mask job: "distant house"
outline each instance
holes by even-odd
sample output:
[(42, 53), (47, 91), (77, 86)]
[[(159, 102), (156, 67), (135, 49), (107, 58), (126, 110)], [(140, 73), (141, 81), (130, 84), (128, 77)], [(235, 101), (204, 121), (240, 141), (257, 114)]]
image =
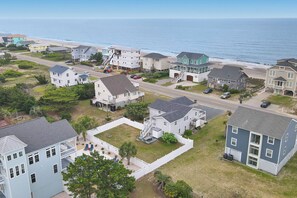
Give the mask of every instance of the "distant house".
[(142, 67), (144, 70), (148, 70), (148, 71), (152, 70), (156, 70), (160, 71), (164, 70), (168, 70), (170, 66), (170, 61), (169, 63), (168, 57), (158, 53), (150, 53), (145, 55), (141, 58), (142, 62)]
[(76, 138), (77, 134), (67, 120), (63, 120), (52, 123), (50, 123), (43, 117), (37, 119), (18, 124), (0, 128), (0, 160), (1, 164), (0, 181), (0, 197), (13, 198), (23, 198), (42, 197), (47, 198), (55, 196), (64, 190), (63, 180), (62, 179), (62, 173), (72, 161), (70, 156), (76, 156)]
[(73, 69), (74, 68), (64, 66), (56, 65), (53, 67), (49, 69), (50, 73), (51, 83), (55, 85), (56, 87), (75, 86), (73, 85), (89, 83), (89, 76), (87, 73), (81, 74), (76, 73)]
[(222, 69), (216, 68), (212, 69), (210, 73), (208, 75), (208, 86), (212, 88), (219, 89), (223, 87), (224, 85), (228, 85), (229, 89), (241, 90), (245, 90), (248, 76), (244, 73), (240, 67), (226, 65), (221, 68)]
[(21, 41), (16, 44), (17, 47), (27, 47), (31, 44), (35, 44), (35, 41), (30, 41), (24, 40), (26, 41)]
[(66, 47), (58, 46), (48, 46), (46, 51), (50, 53), (70, 53), (71, 51), (71, 49)]
[(195, 106), (195, 102), (192, 101), (186, 97), (180, 97), (169, 101), (161, 100), (157, 100), (153, 103), (149, 105), (149, 117), (145, 119), (143, 131), (142, 129), (141, 133), (140, 138), (145, 139), (153, 137), (154, 138), (160, 138), (164, 132), (174, 133), (176, 134), (183, 135), (186, 130), (202, 126), (206, 121), (206, 112)]
[(29, 47), (30, 52), (35, 53), (41, 52), (45, 52), (47, 50), (48, 46), (47, 44), (41, 44), (37, 43), (35, 44), (30, 44)]
[(108, 64), (119, 69), (131, 70), (132, 69), (139, 69), (140, 67), (140, 50), (126, 47), (116, 46), (112, 46), (108, 48), (109, 55), (107, 60), (103, 63), (106, 65)]
[(91, 55), (93, 55), (97, 53), (98, 51), (95, 47), (87, 46), (80, 45), (80, 46), (73, 48), (72, 47), (71, 53), (72, 55), (72, 59), (75, 61), (83, 62), (84, 61), (89, 61), (91, 57)]
[(26, 36), (25, 35), (17, 34), (10, 34), (8, 35), (2, 37), (2, 38), (4, 42), (6, 45), (15, 44), (15, 45), (22, 41), (25, 41), (26, 40)]
[(253, 168), (265, 171), (277, 175), (281, 169), (295, 153), (297, 149), (296, 141), (297, 121), (291, 118), (259, 110), (256, 110), (244, 107), (239, 107), (232, 115), (227, 124), (226, 139), (225, 153), (232, 154), (234, 159)]
[(284, 59), (278, 60), (276, 65), (267, 69), (266, 74), (265, 89), (276, 94), (287, 95), (296, 97), (297, 93), (297, 59), (292, 58), (290, 59)]
[(209, 58), (207, 55), (198, 53), (185, 52), (181, 52), (177, 57), (177, 62), (172, 64), (172, 68), (170, 68), (169, 77), (174, 78), (176, 82), (181, 81), (179, 80), (198, 82), (202, 82), (203, 80), (207, 80), (207, 76), (210, 70), (210, 66), (213, 65), (209, 63)]
[(128, 104), (139, 101), (144, 97), (144, 93), (140, 91), (139, 90), (139, 85), (137, 84), (132, 83), (125, 75), (113, 75), (115, 76), (110, 76), (101, 78), (97, 81), (95, 83), (95, 97), (92, 101), (93, 104), (99, 107), (110, 109), (111, 111), (115, 111), (118, 107), (123, 107)]

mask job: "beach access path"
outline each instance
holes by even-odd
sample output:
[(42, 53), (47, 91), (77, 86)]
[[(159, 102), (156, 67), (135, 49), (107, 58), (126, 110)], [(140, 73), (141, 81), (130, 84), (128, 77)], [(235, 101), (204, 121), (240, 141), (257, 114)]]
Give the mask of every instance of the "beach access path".
[[(220, 99), (219, 97), (189, 92), (172, 88), (165, 87), (160, 85), (149, 83), (144, 82), (140, 80), (133, 80), (131, 81), (139, 83), (140, 87), (145, 90), (151, 92), (163, 95), (170, 97), (176, 97), (185, 96), (193, 100), (197, 100), (197, 104), (210, 107), (227, 111), (227, 110), (234, 111), (236, 110), (238, 106), (243, 105), (241, 106), (246, 106), (255, 109), (260, 109), (259, 104), (239, 104), (239, 102), (227, 100)], [(25, 55), (21, 53), (11, 53), (15, 56), (20, 60), (25, 60), (34, 62), (50, 67), (52, 67), (58, 64), (60, 65), (67, 66), (64, 62), (56, 62), (42, 59)], [(105, 74), (100, 72), (94, 71), (92, 67), (81, 65), (75, 65), (75, 70), (80, 73), (85, 72), (89, 72), (90, 75), (99, 78), (109, 76), (113, 74)], [(278, 111), (267, 109), (262, 110), (265, 111), (275, 112), (285, 114)]]

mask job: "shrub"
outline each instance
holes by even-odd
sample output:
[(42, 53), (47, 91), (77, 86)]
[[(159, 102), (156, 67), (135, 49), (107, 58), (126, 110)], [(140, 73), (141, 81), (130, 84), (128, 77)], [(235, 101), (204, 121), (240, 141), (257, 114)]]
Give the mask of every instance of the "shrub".
[(94, 83), (89, 83), (85, 84), (82, 84), (74, 86), (73, 85), (70, 89), (74, 92), (79, 96), (79, 100), (90, 99), (91, 99), (95, 96)]
[(80, 64), (88, 66), (93, 67), (93, 64), (89, 62), (83, 61), (81, 62), (80, 63)]
[(50, 123), (52, 123), (56, 121), (56, 119), (54, 117), (50, 116), (46, 116), (46, 120)]
[(48, 81), (45, 76), (46, 75), (37, 75), (39, 76), (34, 76), (35, 78), (38, 82), (38, 84), (43, 85), (48, 83)]
[(61, 119), (65, 119), (69, 121), (71, 121), (72, 117), (70, 113), (66, 111), (64, 111), (60, 114), (61, 118)]
[(176, 89), (185, 90), (187, 90), (191, 87), (187, 86), (178, 85), (177, 84)]
[(21, 69), (30, 69), (34, 67), (31, 65), (18, 65), (18, 68)]
[(152, 78), (147, 78), (143, 80), (144, 82), (155, 83), (157, 82), (157, 80)]
[(166, 132), (165, 132), (162, 137), (162, 139), (165, 143), (170, 144), (174, 144), (178, 142), (178, 141), (174, 135), (174, 134)]
[(6, 78), (13, 78), (18, 77), (23, 75), (23, 73), (13, 70), (6, 70), (2, 75)]
[(228, 92), (229, 88), (229, 86), (225, 84), (224, 84), (221, 89), (222, 89), (223, 92)]
[(1, 83), (5, 83), (6, 81), (5, 77), (1, 74), (0, 75), (0, 81)]
[(193, 131), (191, 130), (185, 130), (184, 135), (186, 137), (188, 137), (192, 135), (193, 133)]
[(235, 89), (231, 89), (228, 91), (232, 94), (236, 94), (241, 92), (240, 91)]

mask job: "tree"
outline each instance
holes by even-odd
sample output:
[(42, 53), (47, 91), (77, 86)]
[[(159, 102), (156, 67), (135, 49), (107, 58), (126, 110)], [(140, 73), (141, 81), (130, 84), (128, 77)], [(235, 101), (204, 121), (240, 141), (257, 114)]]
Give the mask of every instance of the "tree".
[(131, 117), (131, 119), (136, 120), (140, 120), (144, 119), (145, 115), (146, 117), (148, 104), (143, 102), (139, 102), (137, 103), (132, 103), (128, 105), (127, 104), (126, 111), (126, 115), (129, 117)]
[(96, 54), (92, 54), (90, 58), (90, 60), (95, 60), (98, 65), (101, 65), (103, 62), (103, 56), (101, 52), (97, 52)]
[(133, 172), (124, 167), (122, 163), (117, 163), (111, 160), (104, 159), (104, 157), (99, 155), (98, 151), (93, 151), (90, 156), (84, 154), (81, 156), (76, 158), (75, 162), (69, 165), (66, 172), (62, 173), (64, 182), (65, 181), (69, 191), (71, 191), (74, 197), (79, 197), (90, 198), (93, 196), (105, 198), (111, 198), (116, 197), (123, 198), (128, 196), (128, 193), (132, 191), (135, 187), (135, 178), (129, 175)]
[(79, 136), (81, 133), (84, 139), (85, 142), (86, 140), (86, 134), (87, 130), (88, 130), (92, 129), (98, 126), (98, 124), (95, 119), (88, 116), (82, 116), (84, 117), (80, 117), (77, 121), (73, 123), (73, 127), (78, 134)]
[(47, 111), (55, 111), (59, 112), (72, 110), (71, 109), (72, 107), (77, 104), (78, 100), (78, 95), (70, 89), (66, 87), (61, 87), (63, 88), (54, 89), (56, 88), (51, 89), (47, 89), (44, 95), (44, 96), (41, 97), (39, 101), (39, 104), (42, 105), (43, 109)]
[(230, 87), (226, 84), (225, 83), (222, 87), (222, 91), (224, 92), (228, 92), (229, 88)]
[(34, 77), (38, 82), (39, 86), (40, 85), (48, 84), (49, 81), (47, 80), (45, 75), (35, 75)]
[(176, 183), (172, 182), (169, 183), (165, 185), (164, 191), (165, 195), (171, 198), (192, 198), (192, 189), (187, 183), (182, 180), (178, 180)]
[(136, 156), (137, 152), (136, 146), (131, 142), (124, 142), (122, 146), (120, 147), (119, 151), (119, 155), (123, 158), (127, 158), (128, 162), (128, 165), (130, 165), (130, 158)]
[(171, 177), (167, 175), (162, 173), (162, 172), (158, 170), (154, 172), (154, 176), (156, 181), (158, 185), (158, 189), (161, 190), (163, 190), (166, 184), (172, 181), (172, 178)]
[(95, 95), (94, 83), (87, 83), (85, 84), (81, 84), (74, 86), (70, 87), (70, 89), (74, 91), (79, 97), (78, 99), (81, 100), (88, 99), (92, 99)]

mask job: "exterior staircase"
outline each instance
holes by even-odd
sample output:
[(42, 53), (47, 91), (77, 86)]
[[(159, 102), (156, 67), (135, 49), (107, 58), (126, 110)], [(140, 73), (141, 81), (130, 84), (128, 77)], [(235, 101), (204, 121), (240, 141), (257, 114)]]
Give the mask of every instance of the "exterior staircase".
[(140, 139), (144, 139), (145, 138), (151, 133), (152, 123), (150, 119), (146, 119), (148, 120), (145, 120), (144, 125), (144, 129), (140, 131)]
[(178, 83), (183, 77), (184, 76), (184, 72), (182, 71), (178, 76), (173, 79), (174, 83)]
[(104, 66), (104, 70), (107, 69), (108, 65), (115, 54), (114, 52), (109, 58), (104, 61), (102, 65)]

